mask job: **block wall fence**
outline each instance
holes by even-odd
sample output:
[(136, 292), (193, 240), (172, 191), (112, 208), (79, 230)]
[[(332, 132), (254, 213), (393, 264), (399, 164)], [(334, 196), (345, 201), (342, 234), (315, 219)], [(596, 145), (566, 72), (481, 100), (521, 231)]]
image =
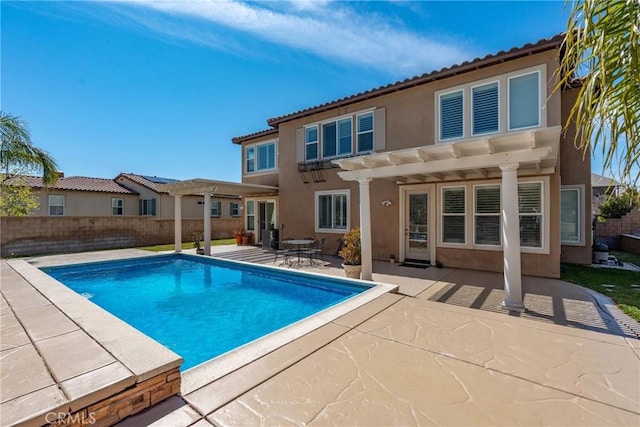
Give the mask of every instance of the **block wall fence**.
[[(174, 243), (174, 220), (139, 216), (107, 217), (69, 217), (27, 216), (25, 217), (0, 217), (0, 256), (4, 258), (15, 256), (26, 256), (59, 253), (68, 253), (107, 249), (125, 248)], [(235, 230), (242, 229), (243, 223), (241, 218), (211, 218), (211, 239), (232, 238)], [(204, 231), (203, 219), (182, 219), (182, 242), (190, 242), (192, 233)]]
[(617, 219), (608, 219), (603, 222), (597, 222), (595, 232), (595, 241), (604, 243), (613, 249), (618, 249), (621, 245), (621, 235), (640, 235), (640, 210), (633, 210), (621, 218)]

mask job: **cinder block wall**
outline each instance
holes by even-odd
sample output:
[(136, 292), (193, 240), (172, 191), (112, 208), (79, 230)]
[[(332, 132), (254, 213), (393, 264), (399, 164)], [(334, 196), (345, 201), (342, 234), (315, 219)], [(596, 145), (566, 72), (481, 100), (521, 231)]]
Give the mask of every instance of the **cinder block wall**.
[(617, 219), (609, 219), (604, 222), (596, 222), (595, 241), (605, 243), (613, 249), (619, 248), (620, 244), (620, 236), (624, 234), (640, 234), (640, 210), (633, 210), (621, 218)]
[[(25, 256), (56, 253), (68, 253), (94, 250), (144, 246), (170, 243), (174, 242), (174, 219), (157, 219), (150, 217), (133, 216), (113, 217), (72, 217), (29, 216), (25, 217), (0, 217), (0, 253), (3, 258), (14, 256)], [(234, 231), (242, 228), (242, 218), (211, 218), (211, 239), (230, 238), (234, 236)], [(182, 219), (182, 242), (189, 242), (193, 232), (204, 230), (203, 219)]]

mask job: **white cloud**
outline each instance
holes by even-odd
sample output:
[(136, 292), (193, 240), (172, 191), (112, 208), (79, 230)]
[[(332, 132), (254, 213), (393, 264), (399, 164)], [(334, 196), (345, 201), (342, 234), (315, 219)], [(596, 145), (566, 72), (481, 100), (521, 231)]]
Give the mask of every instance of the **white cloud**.
[[(379, 14), (359, 13), (350, 3), (311, 0), (287, 2), (251, 3), (228, 0), (173, 1), (169, 0), (117, 0), (116, 3), (136, 6), (136, 13), (127, 13), (128, 17), (160, 33), (217, 48), (234, 49), (238, 46), (223, 46), (224, 42), (215, 32), (221, 26), (251, 35), (256, 39), (314, 54), (327, 60), (374, 68), (394, 74), (419, 73), (454, 64), (470, 57), (469, 52), (454, 43), (447, 43), (417, 33)], [(168, 17), (181, 18), (172, 25), (163, 24), (144, 10), (158, 12)], [(210, 31), (203, 31), (200, 25), (196, 31), (189, 23), (190, 18), (211, 25)], [(234, 45), (235, 41), (227, 39), (229, 44)]]

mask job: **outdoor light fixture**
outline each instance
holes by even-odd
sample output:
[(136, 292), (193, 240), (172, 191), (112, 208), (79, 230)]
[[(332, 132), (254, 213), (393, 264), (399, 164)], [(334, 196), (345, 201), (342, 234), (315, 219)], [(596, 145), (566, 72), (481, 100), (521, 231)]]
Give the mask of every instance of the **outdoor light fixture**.
[(380, 203), (384, 206), (387, 207), (391, 206), (392, 203), (391, 200), (387, 199), (385, 200), (384, 200)]

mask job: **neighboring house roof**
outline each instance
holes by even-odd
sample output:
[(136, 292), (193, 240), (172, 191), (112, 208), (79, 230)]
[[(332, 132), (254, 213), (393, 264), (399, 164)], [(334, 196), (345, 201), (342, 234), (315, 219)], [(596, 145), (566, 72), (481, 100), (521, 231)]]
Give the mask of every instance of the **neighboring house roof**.
[[(48, 189), (57, 190), (89, 191), (90, 192), (101, 192), (123, 194), (138, 194), (138, 193), (116, 182), (112, 179), (76, 176), (60, 177), (53, 186), (49, 186)], [(23, 176), (22, 178), (29, 187), (36, 188), (44, 188), (42, 178), (34, 176)]]
[(611, 178), (600, 175), (591, 172), (591, 187), (619, 187), (624, 185)]
[[(160, 194), (169, 194), (169, 190), (164, 186), (167, 184), (171, 184), (180, 182), (180, 180), (169, 178), (165, 178), (154, 176), (139, 175), (131, 173), (121, 173), (114, 179), (117, 180), (121, 177), (124, 177), (150, 190)], [(215, 198), (241, 199), (238, 195), (215, 194)], [(202, 193), (194, 195), (203, 195)]]
[[(529, 43), (519, 47), (515, 47), (507, 51), (501, 51), (495, 54), (490, 54), (482, 58), (478, 58), (427, 73), (390, 84), (316, 106), (267, 120), (268, 125), (275, 127), (282, 123), (358, 102), (377, 97), (401, 90), (487, 67), (503, 62), (520, 58), (560, 47), (564, 39), (564, 32), (547, 39), (542, 39), (535, 43)], [(237, 137), (232, 141), (241, 140), (247, 137)]]
[(168, 194), (168, 191), (161, 186), (164, 184), (173, 183), (179, 180), (168, 178), (164, 178), (155, 176), (151, 176), (139, 175), (131, 173), (121, 173), (115, 178), (116, 182), (120, 177), (124, 177), (135, 183), (155, 192), (160, 193)]

